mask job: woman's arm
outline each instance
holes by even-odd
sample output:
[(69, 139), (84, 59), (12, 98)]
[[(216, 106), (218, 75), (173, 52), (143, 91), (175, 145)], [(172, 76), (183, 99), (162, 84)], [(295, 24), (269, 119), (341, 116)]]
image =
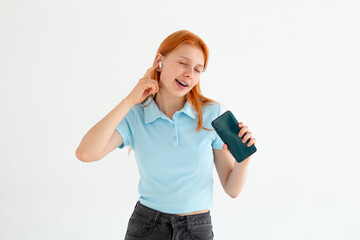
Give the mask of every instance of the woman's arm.
[(133, 106), (127, 98), (124, 98), (116, 107), (86, 133), (76, 151), (76, 157), (80, 160), (85, 162), (89, 162), (98, 160), (103, 157), (103, 153), (112, 137), (117, 126), (122, 120)]
[(247, 177), (249, 164), (251, 156), (239, 163), (235, 161), (233, 169), (230, 173), (226, 184), (226, 188), (228, 195), (232, 197), (233, 198), (235, 198), (239, 195), (243, 188), (245, 184)]
[(239, 195), (246, 181), (248, 170), (249, 163), (251, 156), (246, 159), (240, 163), (236, 161), (230, 152), (224, 149), (213, 149), (214, 157), (214, 163), (218, 173), (220, 181), (222, 185), (224, 190), (230, 197), (235, 198)]

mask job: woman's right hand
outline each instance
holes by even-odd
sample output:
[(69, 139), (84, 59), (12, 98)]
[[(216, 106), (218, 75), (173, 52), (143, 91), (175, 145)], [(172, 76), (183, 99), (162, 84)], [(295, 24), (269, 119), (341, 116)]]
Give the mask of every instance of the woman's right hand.
[(127, 98), (132, 105), (135, 105), (145, 100), (149, 95), (154, 94), (159, 91), (159, 86), (158, 81), (150, 78), (150, 73), (151, 75), (152, 71), (156, 69), (158, 65), (157, 61), (152, 67), (148, 69), (143, 77), (139, 80), (137, 84), (127, 97)]

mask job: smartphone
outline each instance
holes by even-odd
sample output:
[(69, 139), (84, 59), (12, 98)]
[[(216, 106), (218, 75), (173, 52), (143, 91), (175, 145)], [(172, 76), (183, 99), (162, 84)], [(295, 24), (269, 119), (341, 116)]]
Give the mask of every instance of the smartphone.
[(211, 124), (223, 142), (227, 145), (229, 150), (237, 162), (239, 163), (247, 158), (257, 151), (255, 146), (253, 143), (249, 148), (247, 145), (250, 140), (249, 138), (244, 144), (242, 141), (246, 133), (241, 137), (239, 137), (239, 131), (243, 128), (238, 126), (238, 122), (230, 110), (228, 110), (222, 114), (212, 121)]

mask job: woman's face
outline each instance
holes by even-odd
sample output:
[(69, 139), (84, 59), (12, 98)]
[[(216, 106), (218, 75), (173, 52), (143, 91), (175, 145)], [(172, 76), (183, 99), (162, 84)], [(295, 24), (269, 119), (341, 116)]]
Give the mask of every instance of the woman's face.
[[(166, 91), (173, 95), (178, 97), (182, 97), (188, 93), (198, 82), (200, 79), (201, 72), (203, 71), (204, 59), (204, 55), (201, 49), (186, 43), (181, 45), (176, 49), (166, 56), (159, 54), (162, 64), (160, 79), (161, 91)], [(175, 80), (177, 79), (188, 85), (185, 87), (181, 87), (180, 83)]]

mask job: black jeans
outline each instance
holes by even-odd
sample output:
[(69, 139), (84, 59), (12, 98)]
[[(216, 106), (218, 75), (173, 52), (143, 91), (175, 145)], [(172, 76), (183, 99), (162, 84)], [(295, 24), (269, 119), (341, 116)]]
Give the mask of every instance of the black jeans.
[(176, 214), (169, 214), (155, 210), (144, 205), (137, 201), (133, 212), (129, 220), (125, 240), (140, 240), (138, 239), (154, 240), (214, 240), (214, 235), (212, 229), (212, 223), (210, 214), (210, 210), (205, 213), (181, 216)]

